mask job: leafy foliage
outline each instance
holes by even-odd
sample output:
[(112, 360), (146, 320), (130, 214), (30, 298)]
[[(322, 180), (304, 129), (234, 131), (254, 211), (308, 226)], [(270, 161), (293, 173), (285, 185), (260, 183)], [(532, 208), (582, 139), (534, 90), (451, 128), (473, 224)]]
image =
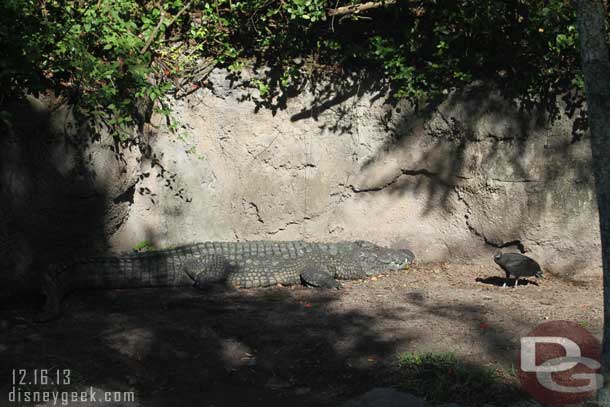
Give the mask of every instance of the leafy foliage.
[[(329, 16), (328, 9), (362, 2), (353, 0), (176, 0), (157, 2), (142, 0), (4, 0), (0, 7), (0, 112), (5, 103), (26, 93), (37, 93), (51, 89), (63, 98), (77, 103), (82, 111), (97, 115), (116, 128), (129, 127), (139, 118), (139, 100), (160, 100), (170, 92), (177, 92), (181, 78), (188, 78), (191, 89), (197, 89), (204, 77), (191, 74), (204, 59), (228, 66), (234, 72), (239, 72), (246, 60), (273, 67), (279, 74), (279, 81), (263, 77), (251, 82), (262, 98), (273, 98), (296, 84), (303, 75), (328, 70), (365, 69), (382, 71), (391, 84), (397, 97), (438, 96), (455, 87), (479, 78), (496, 80), (515, 95), (530, 100), (550, 98), (572, 86), (583, 87), (579, 72), (574, 9), (565, 0), (429, 0), (405, 0), (359, 13)], [(131, 137), (119, 132), (119, 137)]]
[(159, 21), (160, 10), (155, 8), (143, 8), (133, 1), (119, 0), (102, 0), (95, 2), (83, 2), (10, 0), (4, 3), (0, 12), (2, 27), (0, 31), (0, 45), (4, 53), (0, 70), (0, 102), (27, 92), (35, 94), (49, 89), (77, 104), (81, 109), (94, 113), (106, 112), (109, 124), (120, 125), (128, 124), (133, 120), (138, 95), (156, 99), (167, 91), (167, 85), (151, 83), (153, 50), (141, 51), (147, 38), (152, 35), (155, 24)]

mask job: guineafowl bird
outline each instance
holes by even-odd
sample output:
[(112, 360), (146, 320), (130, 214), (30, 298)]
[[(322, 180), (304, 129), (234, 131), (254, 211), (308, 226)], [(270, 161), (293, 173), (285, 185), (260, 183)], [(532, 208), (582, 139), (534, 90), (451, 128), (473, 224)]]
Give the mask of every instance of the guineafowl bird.
[(538, 263), (532, 259), (519, 253), (497, 253), (494, 257), (494, 261), (506, 272), (506, 281), (502, 287), (506, 286), (510, 276), (511, 275), (515, 276), (515, 282), (514, 286), (516, 287), (520, 277), (529, 277), (533, 276), (537, 277), (543, 277), (542, 271)]

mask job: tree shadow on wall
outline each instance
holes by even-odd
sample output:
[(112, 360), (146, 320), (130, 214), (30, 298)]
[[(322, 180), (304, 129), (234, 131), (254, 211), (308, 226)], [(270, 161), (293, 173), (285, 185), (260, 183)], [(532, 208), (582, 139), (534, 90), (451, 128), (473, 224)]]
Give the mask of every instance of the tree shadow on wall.
[[(408, 193), (426, 197), (425, 215), (439, 209), (453, 214), (458, 204), (466, 207), (466, 226), (491, 246), (504, 247), (511, 241), (523, 251), (521, 240), (524, 230), (543, 219), (548, 210), (563, 213), (565, 217), (581, 216), (580, 201), (589, 197), (593, 190), (593, 184), (589, 148), (584, 136), (569, 132), (571, 127), (580, 129), (578, 121), (570, 121), (579, 110), (573, 110), (568, 101), (559, 101), (567, 115), (556, 118), (550, 117), (546, 109), (540, 106), (528, 110), (519, 105), (518, 101), (508, 99), (495, 85), (479, 82), (470, 85), (450, 95), (440, 103), (431, 103), (419, 111), (404, 105), (389, 110), (387, 115), (378, 119), (389, 136), (359, 168), (368, 189), (379, 188), (387, 193), (400, 195)], [(477, 230), (476, 219), (488, 216), (483, 212), (486, 202), (498, 205), (496, 212), (511, 215), (511, 223), (500, 226), (504, 228), (500, 234), (514, 236), (504, 241)], [(393, 178), (381, 185), (369, 182), (389, 156), (398, 162), (392, 170)], [(482, 193), (495, 200), (483, 202)]]
[(148, 124), (152, 113), (151, 104), (143, 101), (139, 112), (137, 126), (131, 129), (135, 135), (122, 142), (115, 128), (98, 119), (83, 115), (72, 105), (59, 101), (50, 95), (40, 95), (9, 103), (1, 108), (12, 116), (0, 123), (0, 177), (0, 265), (3, 272), (0, 276), (0, 306), (5, 309), (40, 302), (38, 297), (40, 277), (49, 264), (69, 262), (86, 256), (109, 254), (109, 239), (127, 219), (136, 194), (155, 203), (158, 199), (156, 193), (138, 184), (155, 172), (158, 183), (186, 203), (191, 200), (183, 189), (178, 188), (178, 175), (165, 167), (162, 161), (163, 154), (154, 148), (151, 128)]
[[(306, 106), (290, 117), (293, 122), (310, 119), (320, 123), (319, 130), (339, 135), (357, 132), (358, 106), (365, 110), (377, 108), (373, 127), (387, 136), (371, 155), (361, 158), (360, 172), (364, 174), (392, 152), (420, 148), (420, 156), (409, 155), (409, 162), (402, 166), (403, 176), (412, 171), (429, 179), (411, 180), (407, 177), (368, 187), (393, 193), (428, 193), (430, 206), (448, 209), (446, 189), (452, 189), (462, 179), (470, 179), (477, 166), (484, 172), (497, 161), (503, 162), (505, 173), (490, 177), (500, 182), (553, 182), (563, 174), (552, 168), (545, 168), (543, 173), (532, 174), (533, 165), (523, 158), (534, 144), (544, 147), (543, 155), (548, 161), (569, 160), (575, 171), (574, 176), (579, 184), (590, 182), (590, 164), (586, 157), (570, 157), (570, 150), (586, 139), (586, 113), (583, 94), (569, 89), (560, 89), (536, 103), (514, 92), (506, 82), (476, 81), (430, 101), (398, 99), (389, 82), (371, 71), (332, 71), (320, 69), (302, 77), (298, 83), (284, 87), (280, 85), (282, 70), (278, 67), (266, 69), (260, 61), (253, 69), (254, 74), (264, 74), (270, 90), (264, 98), (254, 97), (254, 90), (241, 96), (240, 101), (248, 100), (255, 103), (255, 113), (264, 108), (273, 111), (286, 110), (288, 101), (299, 96), (310, 95)], [(241, 80), (238, 74), (227, 74), (235, 87), (249, 87), (251, 80)], [(422, 146), (418, 139), (426, 137), (426, 144)], [(396, 171), (396, 178), (401, 177), (401, 171)], [(480, 146), (476, 155), (472, 150)], [(545, 140), (536, 139), (544, 136)]]
[[(355, 72), (329, 72), (305, 78), (288, 93), (274, 95), (281, 103), (272, 104), (274, 99), (257, 105), (257, 109), (288, 109), (288, 100), (300, 95), (306, 106), (291, 115), (291, 121), (313, 120), (318, 123), (320, 133), (333, 135), (358, 134), (365, 125), (366, 132), (383, 135), (383, 140), (367, 140), (373, 150), (360, 149), (361, 140), (352, 140), (357, 162), (346, 186), (351, 195), (378, 193), (401, 196), (408, 194), (424, 198), (423, 217), (439, 211), (447, 214), (466, 212), (465, 225), (487, 244), (497, 248), (512, 245), (524, 250), (523, 232), (528, 226), (543, 221), (549, 212), (564, 213), (565, 219), (582, 216), (582, 201), (588, 201), (588, 208), (595, 209), (589, 198), (594, 189), (586, 130), (586, 112), (583, 95), (573, 90), (559, 89), (535, 103), (512, 90), (509, 82), (477, 81), (448, 93), (441, 98), (416, 102), (397, 99), (392, 88), (372, 72)], [(511, 214), (511, 222), (497, 226), (499, 233), (481, 231), (477, 221), (483, 218), (481, 196), (495, 196), (496, 212)], [(509, 238), (500, 238), (495, 235), (505, 235)], [(577, 233), (585, 233), (586, 226)], [(521, 201), (512, 199), (519, 196)]]
[(66, 104), (57, 105), (50, 95), (37, 98), (31, 97), (3, 108), (11, 113), (11, 120), (0, 123), (2, 130), (0, 168), (0, 199), (2, 203), (2, 218), (0, 222), (0, 231), (2, 238), (2, 266), (0, 302), (2, 309), (30, 305), (38, 302), (40, 277), (50, 264), (66, 262), (78, 257), (106, 253), (109, 246), (108, 237), (125, 222), (134, 194), (138, 171), (127, 166), (126, 153), (111, 136), (103, 136), (89, 127), (85, 118), (79, 116)]

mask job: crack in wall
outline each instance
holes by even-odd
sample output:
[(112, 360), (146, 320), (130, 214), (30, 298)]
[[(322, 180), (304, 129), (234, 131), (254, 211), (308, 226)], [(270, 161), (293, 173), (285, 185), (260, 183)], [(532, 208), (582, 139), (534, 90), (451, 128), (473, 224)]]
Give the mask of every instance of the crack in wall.
[(479, 238), (487, 245), (495, 248), (500, 249), (513, 246), (516, 246), (521, 253), (525, 253), (527, 251), (524, 245), (521, 240), (514, 240), (506, 242), (499, 242), (488, 238), (484, 233), (480, 231), (474, 226), (472, 224), (469, 219), (470, 219), (472, 215), (472, 211), (470, 205), (461, 192), (457, 187), (456, 190), (456, 194), (459, 201), (463, 202), (466, 208), (465, 223), (469, 231), (474, 235)]
[(295, 220), (286, 222), (284, 225), (274, 230), (265, 232), (268, 235), (273, 235), (277, 234), (282, 231), (286, 230), (289, 226), (297, 225), (303, 225), (305, 222), (314, 220), (314, 219), (319, 217), (329, 212), (327, 211), (323, 211), (321, 212), (316, 214), (310, 215), (304, 215), (301, 220)]
[(263, 224), (265, 223), (260, 213), (260, 211), (258, 207), (254, 202), (243, 199), (242, 202), (244, 212), (251, 216), (255, 217), (258, 222)]
[(254, 209), (254, 213), (259, 223), (265, 223), (260, 214), (260, 212), (258, 206), (253, 202), (249, 202), (250, 207)]
[(267, 231), (266, 233), (269, 235), (273, 235), (277, 234), (282, 231), (286, 230), (289, 226), (294, 225), (299, 225), (302, 223), (298, 221), (289, 221), (282, 227), (280, 227), (273, 231)]
[[(396, 184), (402, 177), (406, 176), (410, 177), (423, 176), (429, 178), (438, 183), (446, 187), (455, 187), (456, 184), (447, 181), (438, 174), (427, 169), (418, 169), (414, 170), (406, 169), (401, 169), (399, 173), (392, 179), (381, 186), (365, 188), (359, 188), (352, 184), (347, 186), (353, 193), (364, 193), (381, 191)], [(452, 175), (452, 177), (460, 179), (469, 179), (470, 177)]]
[(534, 179), (503, 179), (490, 177), (487, 179), (489, 179), (496, 182), (513, 183), (534, 183), (541, 182), (540, 180)]
[(286, 164), (274, 165), (266, 161), (264, 161), (264, 163), (270, 166), (275, 170), (299, 171), (303, 171), (309, 168), (317, 168), (317, 165), (316, 165), (312, 163), (304, 163), (297, 165), (294, 166), (290, 164)]

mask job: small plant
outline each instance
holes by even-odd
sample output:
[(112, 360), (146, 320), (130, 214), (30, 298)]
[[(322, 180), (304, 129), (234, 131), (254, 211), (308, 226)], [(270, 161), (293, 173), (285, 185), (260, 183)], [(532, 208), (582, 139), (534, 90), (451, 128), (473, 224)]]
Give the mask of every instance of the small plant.
[(398, 362), (399, 380), (399, 387), (407, 391), (434, 403), (457, 402), (466, 402), (472, 404), (483, 404), (493, 400), (497, 400), (501, 393), (508, 395), (517, 391), (513, 388), (497, 391), (503, 384), (501, 378), (492, 367), (478, 365), (457, 359), (453, 353), (406, 353), (401, 355)]
[(260, 79), (253, 79), (251, 82), (253, 86), (257, 88), (259, 92), (261, 98), (265, 98), (267, 95), (270, 89), (269, 84), (268, 84), (264, 82)]
[(133, 251), (139, 253), (144, 252), (151, 251), (155, 249), (153, 245), (149, 241), (145, 240), (138, 243), (133, 247)]

